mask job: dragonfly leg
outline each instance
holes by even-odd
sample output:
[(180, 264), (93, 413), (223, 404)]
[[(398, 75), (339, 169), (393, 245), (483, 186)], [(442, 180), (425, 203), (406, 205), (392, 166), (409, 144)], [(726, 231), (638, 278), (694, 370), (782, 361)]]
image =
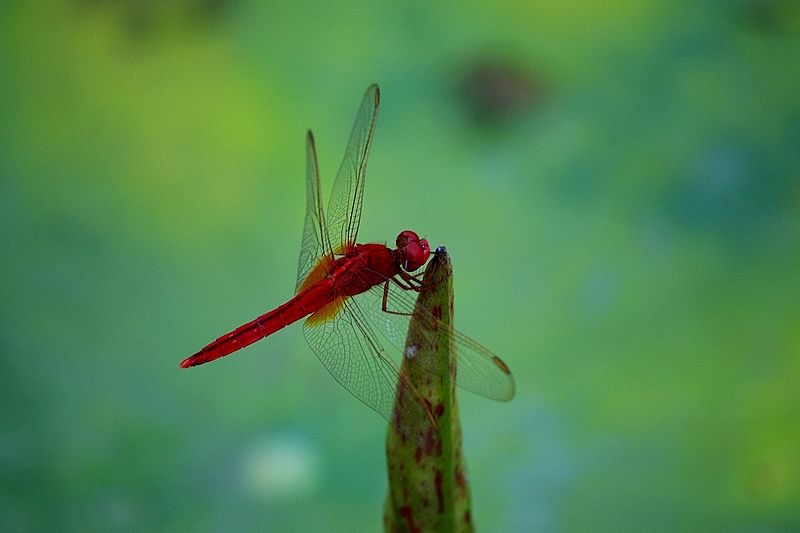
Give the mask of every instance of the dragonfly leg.
[(398, 273), (402, 281), (396, 277), (389, 278), (401, 288), (405, 290), (413, 290), (418, 292), (422, 286), (422, 282), (418, 276), (411, 275), (405, 272), (401, 271)]
[(394, 278), (390, 278), (385, 281), (384, 285), (382, 303), (382, 311), (391, 314), (406, 316), (411, 316), (411, 314), (406, 312), (389, 310), (387, 306), (389, 287), (390, 281), (394, 281), (402, 288), (407, 290), (411, 290), (415, 289), (410, 284), (408, 288), (404, 287), (399, 281)]
[(414, 275), (401, 271), (398, 273), (403, 280), (408, 284), (405, 286), (399, 282), (396, 278), (392, 278), (399, 286), (405, 290), (413, 290), (418, 292), (420, 291), (431, 290), (447, 279), (441, 279), (435, 283), (431, 284), (425, 284), (423, 278), (422, 279), (424, 272)]
[(441, 279), (434, 283), (424, 284), (422, 278), (423, 272), (416, 275), (412, 275), (400, 270), (399, 274), (407, 284), (408, 283), (409, 287), (405, 287), (395, 279), (395, 282), (400, 286), (406, 290), (414, 290), (418, 292), (433, 289), (448, 278)]

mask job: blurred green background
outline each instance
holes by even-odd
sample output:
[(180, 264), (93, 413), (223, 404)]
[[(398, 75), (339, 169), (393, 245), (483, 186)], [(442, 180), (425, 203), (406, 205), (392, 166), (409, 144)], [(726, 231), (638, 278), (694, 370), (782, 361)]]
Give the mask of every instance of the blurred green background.
[(449, 249), (455, 266), (456, 326), (502, 356), (514, 371), (519, 394), (507, 405), (461, 393), (465, 448), (473, 493), (473, 519), (479, 531), (799, 531), (800, 521), (800, 4), (797, 0), (542, 2), (263, 3), (253, 0), (86, 0), (28, 2), (8, 0), (0, 4), (0, 531), (379, 531), (386, 486), (383, 447), (386, 422), (335, 384), (306, 345), (299, 324), (211, 366), (182, 371), (177, 363), (211, 340), (286, 300), (293, 293), (304, 211), (304, 131), (315, 130), (326, 198), (363, 92), (372, 81), (381, 84), (382, 103), (367, 183), (360, 240), (390, 241), (406, 227)]

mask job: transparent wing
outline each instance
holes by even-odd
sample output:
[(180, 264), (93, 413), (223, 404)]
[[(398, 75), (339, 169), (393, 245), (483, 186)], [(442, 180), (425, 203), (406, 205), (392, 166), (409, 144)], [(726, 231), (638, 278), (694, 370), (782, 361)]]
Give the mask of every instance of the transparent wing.
[[(415, 309), (414, 293), (404, 290), (389, 279), (386, 283), (375, 286), (365, 293), (356, 297), (359, 305), (375, 327), (388, 341), (402, 352), (405, 346), (406, 337), (412, 312), (418, 314), (424, 335), (430, 336), (430, 342), (435, 343), (439, 334), (436, 319), (426, 310), (422, 308)], [(488, 398), (500, 401), (510, 401), (515, 393), (515, 385), (513, 377), (503, 361), (487, 349), (467, 336), (449, 327), (440, 333), (450, 337), (456, 351), (456, 384), (466, 390)], [(405, 351), (404, 356), (414, 361), (412, 351)], [(427, 370), (440, 376), (435, 368), (423, 367)], [(386, 311), (383, 310), (384, 295), (386, 295)], [(441, 376), (448, 380), (450, 376)], [(385, 288), (388, 282), (388, 292)]]
[[(316, 324), (310, 319), (304, 323), (304, 335), (309, 345), (325, 367), (340, 384), (357, 398), (382, 416), (400, 432), (430, 454), (435, 450), (440, 438), (428, 406), (405, 376), (399, 372), (398, 367), (385, 351), (357, 303), (348, 297), (343, 303), (344, 309), (332, 319)], [(395, 402), (398, 390), (402, 390), (402, 401)], [(398, 388), (398, 379), (402, 386)]]
[(305, 221), (300, 253), (296, 286), (297, 293), (310, 273), (320, 262), (323, 257), (332, 257), (330, 242), (326, 228), (324, 212), (322, 207), (319, 171), (313, 135), (310, 129), (307, 133), (307, 169), (306, 178), (307, 200)]
[(346, 150), (345, 155), (337, 174), (333, 187), (328, 207), (329, 234), (334, 251), (342, 251), (355, 244), (361, 216), (366, 166), (374, 132), (379, 104), (379, 88), (374, 84), (367, 89), (356, 118)]

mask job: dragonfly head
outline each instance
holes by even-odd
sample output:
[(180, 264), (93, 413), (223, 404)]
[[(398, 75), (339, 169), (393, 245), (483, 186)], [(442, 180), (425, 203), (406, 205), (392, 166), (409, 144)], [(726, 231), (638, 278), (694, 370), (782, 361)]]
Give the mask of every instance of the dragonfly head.
[(421, 239), (414, 231), (406, 230), (399, 234), (396, 240), (396, 244), (397, 248), (394, 252), (395, 258), (405, 271), (412, 272), (418, 269), (425, 264), (429, 257), (430, 253), (430, 248), (426, 239)]

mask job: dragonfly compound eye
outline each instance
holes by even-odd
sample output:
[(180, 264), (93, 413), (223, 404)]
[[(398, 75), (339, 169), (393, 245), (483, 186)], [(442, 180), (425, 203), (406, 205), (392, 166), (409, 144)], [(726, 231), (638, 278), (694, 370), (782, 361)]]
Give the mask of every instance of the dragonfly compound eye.
[(404, 249), (410, 241), (419, 241), (419, 236), (414, 232), (409, 230), (405, 230), (400, 233), (397, 237), (396, 242), (396, 247), (399, 249)]
[(403, 256), (402, 265), (405, 270), (410, 272), (418, 269), (428, 260), (430, 253), (430, 247), (426, 239), (420, 239), (418, 235), (412, 231), (406, 230), (401, 233), (398, 237), (396, 243)]

